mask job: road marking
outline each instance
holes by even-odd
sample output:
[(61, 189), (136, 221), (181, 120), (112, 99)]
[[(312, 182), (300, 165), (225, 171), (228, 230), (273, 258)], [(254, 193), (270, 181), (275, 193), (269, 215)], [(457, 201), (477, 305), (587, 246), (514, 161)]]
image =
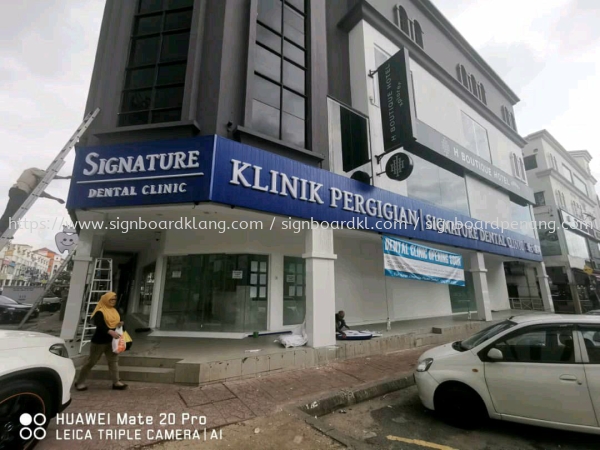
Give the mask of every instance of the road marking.
[(454, 448), (447, 446), (421, 440), (404, 438), (390, 435), (386, 439), (393, 441), (398, 441), (411, 444), (434, 449), (439, 450), (459, 450)]

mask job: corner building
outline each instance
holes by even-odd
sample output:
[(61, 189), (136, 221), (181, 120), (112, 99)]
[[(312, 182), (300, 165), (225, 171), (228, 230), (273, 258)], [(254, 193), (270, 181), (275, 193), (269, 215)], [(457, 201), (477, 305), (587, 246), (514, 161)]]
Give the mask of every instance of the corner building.
[[(517, 261), (533, 272), (545, 310), (553, 310), (536, 232), (526, 227), (491, 228), (490, 222), (530, 221), (533, 198), (522, 164), (523, 139), (516, 130), (513, 107), (519, 99), (428, 0), (411, 1), (195, 0), (107, 0), (86, 110), (102, 109), (78, 148), (68, 206), (74, 219), (104, 221), (104, 230), (81, 229), (62, 337), (73, 339), (80, 315), (85, 281), (95, 256), (114, 259), (116, 289), (129, 315), (153, 330), (151, 335), (243, 338), (254, 332), (280, 332), (305, 321), (311, 347), (335, 345), (334, 313), (343, 308), (350, 326), (473, 313), (481, 320), (492, 320), (492, 312), (510, 309), (504, 264)], [(382, 234), (460, 256), (466, 286), (385, 276)], [(382, 116), (377, 69), (401, 51), (405, 62), (403, 112), (393, 124), (409, 136), (403, 148), (385, 152)], [(126, 221), (187, 221), (213, 224), (212, 229), (133, 229), (126, 233), (109, 225)], [(400, 151), (410, 156), (414, 172), (404, 181), (394, 181), (384, 173), (388, 159)], [(315, 221), (329, 226), (296, 228), (299, 220)], [(471, 221), (479, 229), (467, 231), (456, 227)], [(332, 224), (345, 222), (343, 230)]]

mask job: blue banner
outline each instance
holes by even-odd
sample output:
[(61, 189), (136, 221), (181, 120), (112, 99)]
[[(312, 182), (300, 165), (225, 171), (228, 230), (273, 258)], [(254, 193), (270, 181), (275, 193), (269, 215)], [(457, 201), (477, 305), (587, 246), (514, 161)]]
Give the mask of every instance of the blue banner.
[(438, 283), (465, 286), (462, 255), (447, 252), (394, 238), (382, 236), (382, 240), (384, 260), (384, 272), (385, 276), (434, 282)]
[(457, 247), (535, 261), (542, 261), (538, 240), (414, 199), (409, 198), (271, 153), (217, 136), (169, 140), (101, 147), (78, 148), (67, 206), (72, 209), (199, 202), (215, 202), (295, 218), (317, 221), (334, 229), (340, 228), (373, 231)]

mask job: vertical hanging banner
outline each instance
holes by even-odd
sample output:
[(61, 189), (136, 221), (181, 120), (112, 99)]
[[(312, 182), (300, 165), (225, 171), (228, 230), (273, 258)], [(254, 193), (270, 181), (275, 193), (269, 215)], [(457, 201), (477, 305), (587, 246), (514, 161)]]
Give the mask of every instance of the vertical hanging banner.
[(382, 236), (384, 260), (384, 271), (386, 276), (425, 281), (461, 286), (465, 286), (463, 259), (461, 255), (440, 250), (386, 236)]
[(409, 83), (410, 76), (409, 71), (409, 60), (408, 53), (405, 48), (402, 48), (377, 69), (380, 100), (380, 107), (383, 133), (384, 149), (386, 153), (397, 149), (415, 140), (416, 134), (413, 127), (416, 123), (416, 117), (414, 111), (414, 101)]

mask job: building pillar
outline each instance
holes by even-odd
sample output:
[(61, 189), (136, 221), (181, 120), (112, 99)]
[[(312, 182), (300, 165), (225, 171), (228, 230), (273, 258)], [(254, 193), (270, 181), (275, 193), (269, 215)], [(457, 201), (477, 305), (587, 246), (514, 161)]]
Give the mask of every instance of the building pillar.
[(89, 269), (90, 262), (92, 261), (92, 250), (94, 234), (91, 230), (81, 230), (78, 241), (76, 252), (72, 259), (73, 263), (73, 268), (71, 274), (70, 284), (60, 337), (65, 340), (72, 340), (76, 338), (78, 328), (81, 317), (82, 306)]
[(333, 230), (318, 228), (307, 230), (305, 237), (305, 252), (302, 257), (306, 259), (306, 330), (308, 337), (308, 345), (315, 347), (322, 347), (336, 344), (335, 327), (335, 271), (334, 262), (337, 257), (334, 252)]
[(568, 281), (575, 312), (575, 314), (582, 314), (582, 309), (581, 304), (578, 293), (577, 288), (576, 280), (570, 265), (566, 265), (565, 269), (567, 273)]
[(477, 308), (477, 312), (479, 320), (488, 321), (492, 321), (492, 316), (490, 302), (490, 298), (487, 279), (487, 270), (485, 267), (484, 254), (480, 252), (476, 252), (471, 257), (470, 273), (472, 273), (474, 286), (474, 291)]
[(283, 290), (284, 286), (284, 255), (280, 253), (273, 253), (270, 257), (270, 262), (269, 267), (270, 271), (268, 315), (268, 321), (267, 326), (269, 331), (277, 331), (283, 329), (284, 299), (284, 294)]
[[(160, 317), (159, 317), (162, 307), (162, 295), (166, 270), (166, 256), (164, 256), (166, 245), (167, 231), (161, 231), (156, 260), (154, 284), (153, 288), (151, 308), (148, 327), (154, 329), (160, 327)], [(142, 275), (140, 275), (140, 282), (143, 282)], [(139, 273), (143, 275), (143, 271)]]
[(554, 307), (552, 299), (551, 292), (549, 284), (549, 278), (546, 272), (544, 261), (536, 264), (535, 269), (537, 273), (537, 277), (544, 307), (544, 311), (549, 312), (555, 312)]

